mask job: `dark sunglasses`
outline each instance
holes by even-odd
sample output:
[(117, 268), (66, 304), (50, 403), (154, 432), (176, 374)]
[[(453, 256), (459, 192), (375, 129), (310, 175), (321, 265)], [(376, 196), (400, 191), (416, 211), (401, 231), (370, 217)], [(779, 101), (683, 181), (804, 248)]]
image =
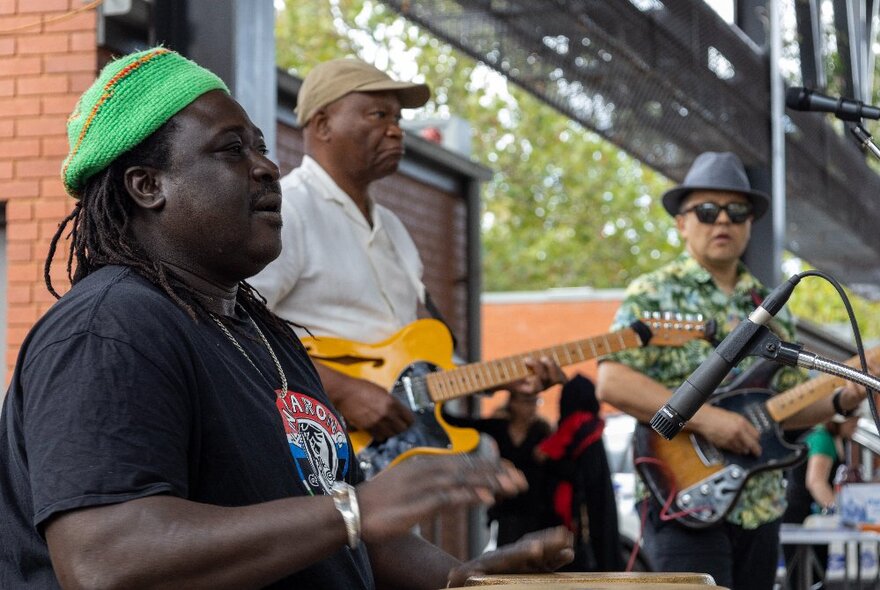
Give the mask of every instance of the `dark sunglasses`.
[(725, 211), (728, 217), (732, 223), (737, 224), (743, 223), (751, 217), (753, 213), (753, 207), (750, 203), (734, 202), (722, 205), (713, 202), (705, 202), (693, 206), (680, 212), (683, 215), (693, 211), (697, 218), (701, 223), (710, 224), (714, 224), (719, 216), (722, 210)]

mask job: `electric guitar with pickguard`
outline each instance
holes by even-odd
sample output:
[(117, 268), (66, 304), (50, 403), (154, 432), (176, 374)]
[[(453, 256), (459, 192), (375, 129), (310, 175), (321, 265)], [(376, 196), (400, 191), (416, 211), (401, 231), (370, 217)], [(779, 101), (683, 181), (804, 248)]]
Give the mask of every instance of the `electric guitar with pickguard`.
[(532, 374), (524, 360), (546, 356), (563, 367), (622, 350), (648, 345), (677, 346), (698, 338), (713, 339), (715, 323), (678, 317), (669, 313), (653, 315), (614, 332), (494, 360), (474, 363), (456, 367), (453, 363), (453, 344), (450, 332), (442, 322), (432, 319), (420, 319), (406, 326), (386, 340), (371, 344), (330, 337), (303, 338), (303, 343), (312, 359), (349, 376), (367, 380), (384, 387), (415, 414), (416, 421), (409, 429), (384, 441), (373, 441), (366, 431), (349, 432), (365, 476), (370, 477), (382, 469), (415, 454), (443, 454), (472, 451), (480, 440), (476, 430), (451, 426), (441, 415), (442, 402), (496, 388)]
[[(645, 423), (638, 423), (634, 431), (633, 450), (635, 466), (653, 497), (663, 506), (672, 499), (667, 512), (678, 514), (677, 521), (690, 528), (704, 528), (718, 523), (732, 508), (750, 477), (759, 472), (793, 466), (803, 459), (806, 451), (804, 445), (788, 443), (783, 437), (780, 423), (816, 401), (830, 395), (845, 382), (842, 378), (825, 374), (800, 384), (780, 394), (766, 388), (781, 365), (762, 358), (713, 395), (710, 401), (712, 405), (741, 414), (755, 426), (760, 434), (761, 456), (743, 455), (717, 447), (696, 433), (685, 431), (667, 441)], [(870, 361), (880, 360), (880, 347), (867, 351), (866, 358)], [(854, 367), (860, 366), (858, 357), (853, 357), (845, 363)]]

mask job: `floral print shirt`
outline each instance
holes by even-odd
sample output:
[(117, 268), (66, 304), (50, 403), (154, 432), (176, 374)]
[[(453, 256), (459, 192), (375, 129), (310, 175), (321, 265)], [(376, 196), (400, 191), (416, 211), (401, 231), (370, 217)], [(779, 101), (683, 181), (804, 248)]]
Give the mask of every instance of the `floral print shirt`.
[[(624, 328), (641, 317), (643, 312), (665, 311), (702, 316), (703, 320), (716, 322), (716, 342), (720, 342), (737, 324), (757, 307), (769, 291), (740, 263), (738, 270), (738, 280), (733, 293), (729, 295), (717, 287), (709, 272), (688, 254), (684, 253), (669, 264), (632, 282), (614, 319), (612, 330)], [(648, 376), (671, 389), (675, 389), (697, 368), (713, 349), (714, 345), (704, 340), (692, 340), (680, 347), (647, 346), (606, 356), (603, 360), (614, 360)], [(736, 504), (727, 516), (727, 520), (748, 529), (755, 528), (781, 516), (786, 505), (782, 470), (774, 470), (755, 474), (748, 481)], [(778, 392), (791, 388), (807, 379), (804, 372), (786, 366), (775, 373), (769, 387)], [(791, 316), (783, 308), (769, 326), (783, 341), (793, 341), (794, 326)], [(727, 377), (722, 387), (757, 361), (758, 357), (746, 357)], [(644, 486), (640, 485), (640, 498), (645, 496)]]

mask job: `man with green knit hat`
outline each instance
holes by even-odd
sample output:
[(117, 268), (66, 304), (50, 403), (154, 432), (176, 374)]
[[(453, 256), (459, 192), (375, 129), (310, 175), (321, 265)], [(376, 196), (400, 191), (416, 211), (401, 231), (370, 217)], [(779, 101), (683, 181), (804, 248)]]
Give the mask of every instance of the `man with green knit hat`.
[(477, 459), (450, 457), (408, 462), (364, 483), (342, 423), (295, 333), (266, 307), (246, 281), (280, 253), (279, 169), (267, 156), (263, 136), (217, 76), (170, 50), (155, 48), (112, 61), (81, 98), (68, 122), (70, 149), (61, 176), (76, 204), (53, 238), (46, 266), (46, 287), (58, 297), (49, 272), (57, 248), (69, 233), (68, 271), (71, 287), (33, 328), (21, 348), (0, 421), (0, 588), (116, 587), (227, 588), (432, 588), (461, 585), (469, 574), (553, 568), (571, 559), (570, 538), (561, 530), (552, 530), (464, 564), (409, 532), (415, 524), (447, 507), (491, 502), (494, 496), (518, 493), (524, 486), (521, 472)]

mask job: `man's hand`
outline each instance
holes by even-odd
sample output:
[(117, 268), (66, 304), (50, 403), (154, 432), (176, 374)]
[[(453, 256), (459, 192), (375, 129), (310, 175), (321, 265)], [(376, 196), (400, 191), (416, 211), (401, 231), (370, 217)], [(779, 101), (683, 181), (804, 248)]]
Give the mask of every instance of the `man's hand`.
[(382, 542), (408, 533), (412, 527), (424, 519), (451, 507), (481, 504), (492, 505), (497, 498), (516, 495), (526, 490), (528, 486), (524, 475), (509, 462), (479, 458), (471, 455), (442, 455), (438, 456), (415, 456), (381, 472), (373, 478), (356, 486), (362, 521), (361, 535), (365, 542)]
[(528, 395), (536, 395), (542, 391), (556, 384), (565, 384), (568, 378), (557, 363), (547, 357), (542, 357), (539, 359), (529, 358), (525, 360), (525, 365), (532, 371), (530, 375), (500, 387), (506, 389), (513, 394)]
[(463, 587), (470, 576), (502, 573), (509, 574), (550, 572), (574, 560), (573, 535), (564, 527), (557, 527), (527, 534), (515, 543), (503, 546), (494, 551), (482, 555), (451, 570), (449, 574), (449, 587)]
[(350, 429), (365, 430), (372, 436), (381, 441), (404, 431), (413, 424), (415, 417), (406, 406), (381, 387), (366, 380), (348, 376), (319, 363), (314, 363), (321, 378), (328, 396), (335, 407), (341, 413)]
[(690, 423), (690, 427), (716, 446), (742, 455), (751, 454), (759, 457), (762, 450), (759, 442), (760, 434), (753, 424), (749, 420), (737, 413), (711, 406), (703, 406)]

